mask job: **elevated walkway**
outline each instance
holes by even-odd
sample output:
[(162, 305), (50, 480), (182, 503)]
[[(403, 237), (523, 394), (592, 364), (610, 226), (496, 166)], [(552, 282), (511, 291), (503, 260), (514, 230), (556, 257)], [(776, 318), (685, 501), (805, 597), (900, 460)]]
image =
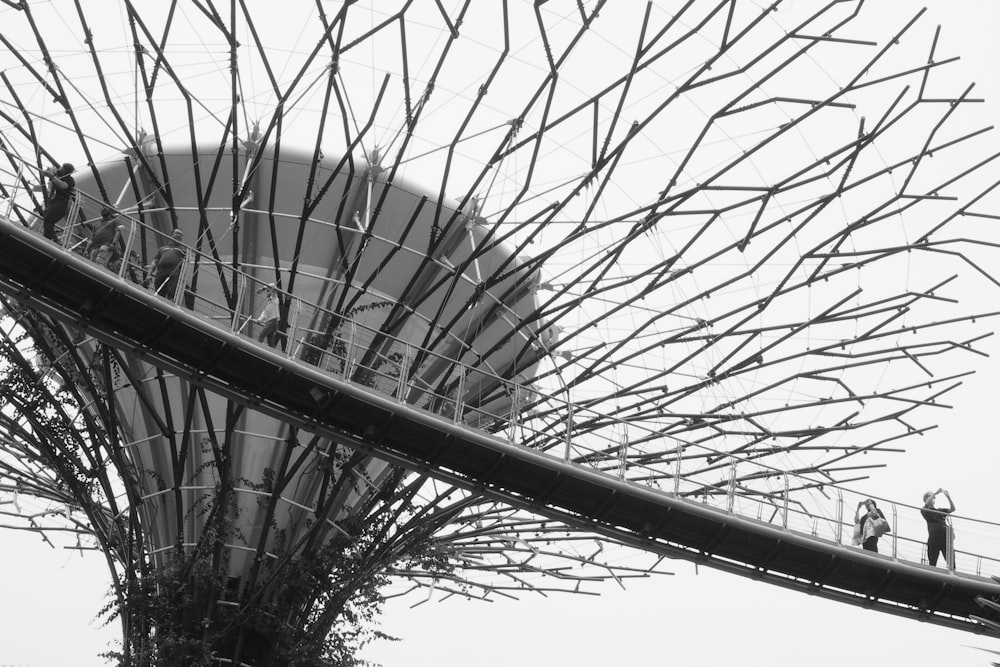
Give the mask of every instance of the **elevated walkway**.
[[(5, 218), (0, 220), (0, 289), (27, 305), (81, 329), (107, 343), (145, 357), (156, 364), (230, 398), (351, 447), (479, 493), (623, 543), (815, 595), (954, 628), (978, 632), (1000, 621), (1000, 611), (975, 599), (1000, 600), (1000, 585), (989, 575), (1000, 574), (1000, 564), (988, 557), (964, 553), (956, 572), (919, 563), (919, 540), (892, 536), (892, 555), (873, 554), (844, 544), (843, 529), (850, 521), (840, 500), (836, 519), (799, 515), (789, 501), (747, 501), (730, 492), (726, 507), (714, 507), (675, 490), (671, 493), (597, 469), (524, 442), (538, 443), (539, 433), (518, 439), (517, 385), (461, 371), (455, 377), (503, 387), (502, 393), (516, 397), (506, 414), (488, 413), (485, 403), (463, 405), (467, 391), (444, 396), (410, 384), (404, 367), (391, 374), (372, 364), (374, 379), (361, 384), (347, 368), (354, 362), (350, 351), (308, 353), (309, 335), (292, 317), (283, 349), (267, 347), (240, 333), (244, 325), (238, 311), (221, 304), (200, 303), (198, 295), (181, 290), (171, 301), (128, 279), (128, 263), (115, 273)], [(251, 279), (219, 264), (218, 275), (230, 270), (229, 280), (250, 290)], [(421, 356), (416, 353), (396, 362), (403, 365)], [(293, 303), (292, 312), (317, 306)], [(834, 530), (819, 529), (826, 522)]]

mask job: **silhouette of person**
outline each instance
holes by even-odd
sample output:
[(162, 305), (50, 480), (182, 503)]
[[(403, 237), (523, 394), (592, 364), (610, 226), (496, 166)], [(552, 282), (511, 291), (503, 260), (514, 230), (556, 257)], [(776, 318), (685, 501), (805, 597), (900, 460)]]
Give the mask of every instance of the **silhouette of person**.
[[(885, 531), (878, 527), (877, 520), (887, 521), (882, 511), (878, 509), (874, 500), (868, 499), (859, 503), (855, 515), (855, 523), (858, 527), (858, 543), (866, 550), (878, 553), (878, 539)], [(864, 508), (865, 513), (861, 515)]]
[(164, 245), (159, 248), (151, 263), (150, 268), (154, 278), (154, 291), (170, 299), (174, 298), (181, 267), (186, 254), (182, 244), (183, 230), (175, 229), (172, 233), (172, 238)]
[(71, 175), (75, 168), (71, 163), (65, 163), (55, 170), (48, 168), (41, 173), (49, 178), (51, 189), (42, 215), (43, 235), (50, 240), (56, 241), (55, 225), (62, 219), (66, 217), (72, 197), (75, 191), (75, 181)]
[[(936, 566), (939, 554), (944, 556), (950, 567), (954, 570), (954, 557), (953, 550), (949, 559), (949, 552), (953, 544), (953, 537), (947, 522), (947, 515), (955, 512), (955, 506), (948, 491), (939, 488), (936, 492), (928, 491), (923, 496), (924, 503), (921, 513), (927, 524), (928, 533), (927, 544), (927, 551), (928, 561), (931, 566)], [(945, 496), (949, 504), (949, 508), (936, 508), (934, 505), (935, 497), (941, 494)]]

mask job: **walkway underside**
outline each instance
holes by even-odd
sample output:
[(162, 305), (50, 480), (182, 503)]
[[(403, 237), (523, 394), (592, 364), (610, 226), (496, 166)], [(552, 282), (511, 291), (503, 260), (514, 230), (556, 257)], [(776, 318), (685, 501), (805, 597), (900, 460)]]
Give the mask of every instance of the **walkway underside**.
[(978, 633), (983, 627), (970, 618), (971, 614), (1000, 624), (1000, 612), (977, 605), (976, 595), (1000, 600), (1000, 585), (993, 580), (895, 560), (708, 507), (527, 449), (406, 405), (292, 359), (218, 327), (75, 255), (64, 251), (21, 226), (0, 219), (0, 289), (32, 307), (74, 325), (106, 343), (141, 355), (158, 365), (249, 406), (350, 446), (509, 504), (630, 545), (827, 598)]

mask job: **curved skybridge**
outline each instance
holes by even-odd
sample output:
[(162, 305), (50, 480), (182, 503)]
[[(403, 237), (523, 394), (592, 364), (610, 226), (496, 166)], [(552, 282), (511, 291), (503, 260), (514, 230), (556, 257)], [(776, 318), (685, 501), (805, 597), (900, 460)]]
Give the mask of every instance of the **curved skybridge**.
[[(685, 476), (691, 453), (679, 451), (672, 470), (644, 466), (633, 455), (628, 441), (601, 442), (585, 424), (615, 418), (519, 384), (502, 368), (495, 373), (399, 340), (291, 294), (281, 293), (282, 320), (275, 346), (258, 341), (260, 325), (245, 299), (268, 289), (264, 282), (230, 263), (186, 246), (177, 289), (171, 299), (152, 290), (144, 258), (166, 241), (165, 234), (123, 214), (121, 260), (105, 266), (84, 256), (86, 225), (66, 227), (59, 245), (5, 216), (0, 223), (0, 289), (24, 305), (58, 319), (82, 340), (88, 337), (137, 354), (161, 367), (265, 413), (355, 449), (618, 542), (811, 594), (941, 625), (973, 631), (999, 627), (1000, 567), (999, 527), (955, 517), (962, 550), (954, 552), (954, 566), (925, 564), (925, 525), (916, 507), (879, 500), (893, 530), (881, 540), (882, 553), (870, 553), (850, 544), (854, 511), (862, 497), (812, 476), (779, 470), (740, 457), (708, 452), (697, 464), (714, 466), (717, 484), (695, 482)], [(103, 204), (82, 196), (70, 219), (94, 222)], [(826, 513), (804, 507), (795, 496), (808, 488), (827, 497)], [(747, 493), (746, 478), (773, 477), (779, 490), (773, 494)], [(982, 544), (981, 554), (963, 549), (970, 544)]]

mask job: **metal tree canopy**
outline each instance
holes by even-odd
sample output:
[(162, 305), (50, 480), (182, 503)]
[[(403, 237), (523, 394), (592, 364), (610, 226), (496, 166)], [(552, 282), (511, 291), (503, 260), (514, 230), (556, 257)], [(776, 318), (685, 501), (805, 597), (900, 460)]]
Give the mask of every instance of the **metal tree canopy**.
[[(42, 168), (73, 161), (79, 204), (62, 224), (66, 248), (82, 252), (104, 205), (126, 214), (119, 276), (136, 282), (173, 229), (183, 229), (187, 258), (176, 300), (234, 332), (257, 337), (268, 283), (280, 294), (280, 352), (476, 430), (654, 489), (731, 507), (735, 498), (818, 517), (833, 511), (824, 489), (859, 480), (933, 425), (934, 413), (975, 367), (988, 316), (958, 298), (994, 280), (978, 264), (990, 244), (980, 228), (998, 181), (969, 86), (959, 85), (916, 15), (881, 35), (859, 1), (810, 8), (709, 1), (650, 6), (629, 17), (602, 2), (562, 9), (524, 3), (351, 4), (302, 8), (173, 3), (153, 7), (76, 2), (71, 11), (23, 1), (0, 9), (1, 214), (32, 228), (48, 192)], [(38, 516), (17, 511), (11, 519), (54, 530), (53, 507), (104, 550), (115, 577), (128, 658), (164, 659), (162, 637), (200, 638), (207, 655), (262, 664), (332, 655), (326, 637), (354, 605), (370, 605), (390, 576), (471, 596), (573, 586), (584, 580), (657, 571), (655, 556), (633, 569), (602, 564), (587, 524), (567, 526), (497, 502), (503, 499), (350, 447), (149, 359), (141, 347), (102, 344), (16, 295), (5, 298), (5, 454), (0, 457), (0, 489), (41, 502)]]

